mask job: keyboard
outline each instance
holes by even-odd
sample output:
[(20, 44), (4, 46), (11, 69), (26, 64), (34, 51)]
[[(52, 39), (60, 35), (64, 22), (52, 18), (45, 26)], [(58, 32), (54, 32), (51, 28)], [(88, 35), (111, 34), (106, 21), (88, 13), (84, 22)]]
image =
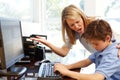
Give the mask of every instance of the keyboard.
[(39, 69), (38, 75), (38, 79), (36, 80), (63, 80), (62, 75), (61, 77), (60, 73), (54, 73), (53, 66), (54, 68), (54, 64), (52, 63), (42, 63)]

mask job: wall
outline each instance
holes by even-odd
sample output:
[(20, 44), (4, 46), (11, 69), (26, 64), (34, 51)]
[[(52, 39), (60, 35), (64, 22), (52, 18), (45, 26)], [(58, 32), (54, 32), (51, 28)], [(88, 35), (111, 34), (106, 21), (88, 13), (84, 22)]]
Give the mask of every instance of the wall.
[(21, 22), (22, 30), (22, 35), (24, 36), (28, 36), (32, 34), (42, 34), (41, 25), (40, 23), (36, 23), (28, 22)]

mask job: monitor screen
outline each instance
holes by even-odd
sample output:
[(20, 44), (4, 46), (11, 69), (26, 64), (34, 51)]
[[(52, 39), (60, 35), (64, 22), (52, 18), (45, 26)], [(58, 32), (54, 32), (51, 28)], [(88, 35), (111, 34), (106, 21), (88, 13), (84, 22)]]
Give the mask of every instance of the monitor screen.
[(21, 21), (13, 19), (0, 18), (0, 53), (1, 67), (2, 69), (6, 69), (13, 65), (24, 57), (23, 47), (22, 42), (22, 38), (21, 25)]

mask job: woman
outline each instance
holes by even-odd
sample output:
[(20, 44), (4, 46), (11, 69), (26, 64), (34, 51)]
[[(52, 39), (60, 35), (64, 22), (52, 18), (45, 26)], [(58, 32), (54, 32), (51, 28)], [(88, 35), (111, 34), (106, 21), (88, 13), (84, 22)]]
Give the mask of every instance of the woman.
[(79, 40), (86, 49), (92, 53), (95, 51), (92, 46), (88, 43), (86, 42), (84, 38), (81, 38), (81, 36), (84, 32), (88, 24), (94, 20), (95, 20), (95, 17), (89, 17), (83, 13), (80, 9), (73, 5), (68, 5), (70, 6), (65, 7), (62, 12), (62, 32), (63, 40), (65, 43), (61, 48), (57, 47), (58, 46), (52, 44), (46, 40), (38, 36), (36, 37), (38, 38), (31, 38), (42, 43), (49, 47), (49, 48), (57, 54), (64, 57), (65, 56), (66, 56), (69, 51), (76, 42), (77, 39), (79, 39)]

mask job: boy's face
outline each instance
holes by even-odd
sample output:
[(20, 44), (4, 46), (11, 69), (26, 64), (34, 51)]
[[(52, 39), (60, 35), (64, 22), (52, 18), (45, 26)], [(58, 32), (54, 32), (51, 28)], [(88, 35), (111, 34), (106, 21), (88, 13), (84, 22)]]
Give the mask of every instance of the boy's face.
[(109, 46), (110, 42), (110, 38), (108, 37), (106, 37), (105, 41), (101, 40), (91, 40), (90, 43), (92, 44), (93, 48), (94, 48), (98, 51), (102, 51), (103, 50), (108, 46)]

